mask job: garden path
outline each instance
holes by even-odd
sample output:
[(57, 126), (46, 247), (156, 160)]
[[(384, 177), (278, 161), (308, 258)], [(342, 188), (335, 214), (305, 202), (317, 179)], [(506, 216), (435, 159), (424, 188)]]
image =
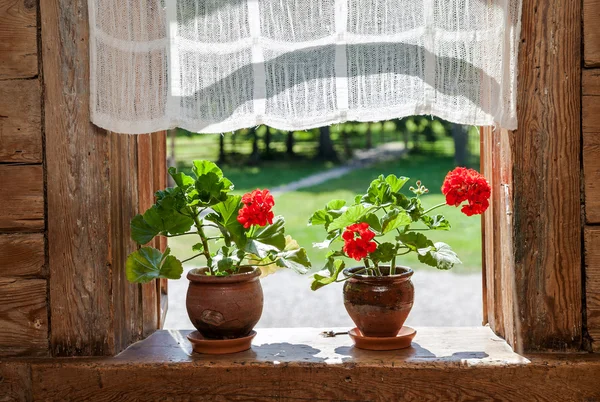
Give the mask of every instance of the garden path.
[(389, 142), (368, 150), (360, 150), (356, 151), (354, 157), (342, 166), (314, 174), (293, 182), (280, 186), (271, 189), (271, 193), (275, 195), (280, 195), (284, 193), (318, 185), (325, 182), (345, 175), (357, 169), (366, 167), (379, 162), (399, 158), (407, 151), (403, 142)]

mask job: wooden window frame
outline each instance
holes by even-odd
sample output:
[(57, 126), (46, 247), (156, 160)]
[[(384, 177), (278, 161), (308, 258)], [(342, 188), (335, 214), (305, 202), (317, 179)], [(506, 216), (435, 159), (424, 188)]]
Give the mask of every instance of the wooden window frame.
[[(482, 167), (493, 186), (493, 205), (483, 218), (484, 238), (484, 320), (518, 351), (581, 350), (583, 329), (581, 182), (581, 3), (564, 0), (533, 0), (524, 2), (518, 68), (518, 131), (484, 129), (482, 136)], [(40, 2), (45, 148), (49, 285), (50, 348), (53, 356), (94, 355), (113, 355), (160, 327), (164, 301), (161, 285), (129, 285), (124, 280), (124, 258), (136, 246), (129, 240), (128, 223), (130, 218), (150, 203), (153, 191), (164, 183), (166, 152), (156, 154), (164, 145), (164, 133), (135, 137), (110, 133), (91, 124), (89, 113), (89, 62), (87, 0), (45, 0)], [(152, 149), (151, 168), (141, 163)], [(148, 175), (152, 170), (161, 172), (157, 179)]]

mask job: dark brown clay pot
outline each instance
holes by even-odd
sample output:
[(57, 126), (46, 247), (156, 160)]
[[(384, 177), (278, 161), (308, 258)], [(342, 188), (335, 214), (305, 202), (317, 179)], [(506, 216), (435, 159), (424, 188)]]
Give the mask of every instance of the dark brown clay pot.
[(239, 274), (227, 276), (208, 276), (203, 274), (208, 268), (192, 269), (187, 275), (187, 279), (190, 281), (186, 300), (188, 315), (193, 325), (205, 338), (216, 339), (228, 339), (244, 337), (248, 335), (261, 317), (263, 308), (263, 292), (259, 278), (261, 271), (257, 268), (243, 268)]
[(344, 304), (349, 315), (363, 335), (371, 337), (395, 337), (401, 329), (412, 308), (414, 300), (414, 287), (410, 279), (413, 274), (412, 269), (405, 267), (397, 267), (395, 275), (389, 276), (389, 267), (379, 267), (384, 275), (380, 277), (362, 275), (354, 273), (364, 268), (362, 267), (344, 269), (344, 274), (350, 278), (345, 283), (343, 288), (344, 294)]

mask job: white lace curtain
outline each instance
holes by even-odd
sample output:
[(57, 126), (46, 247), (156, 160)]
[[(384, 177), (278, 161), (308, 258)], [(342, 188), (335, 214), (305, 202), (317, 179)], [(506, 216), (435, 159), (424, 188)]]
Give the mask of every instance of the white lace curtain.
[(300, 130), (346, 121), (376, 121), (415, 115), (434, 115), (456, 123), (474, 125), (498, 125), (510, 129), (516, 129), (516, 65), (522, 0), (89, 0), (91, 66), (91, 117), (96, 125), (115, 132), (135, 134), (181, 127), (193, 132), (218, 133), (264, 124), (283, 130)]

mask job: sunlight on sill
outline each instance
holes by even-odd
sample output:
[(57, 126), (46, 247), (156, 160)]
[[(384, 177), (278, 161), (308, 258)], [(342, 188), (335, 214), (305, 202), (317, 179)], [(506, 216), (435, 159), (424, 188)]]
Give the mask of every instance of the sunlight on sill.
[(197, 365), (208, 364), (212, 366), (236, 366), (242, 364), (254, 365), (258, 364), (271, 365), (356, 365), (368, 367), (410, 367), (414, 368), (426, 366), (461, 367), (486, 366), (508, 366), (529, 364), (529, 360), (515, 353), (505, 341), (497, 336), (487, 327), (458, 327), (446, 328), (423, 327), (417, 328), (417, 334), (410, 348), (394, 351), (368, 351), (355, 348), (349, 336), (344, 334), (333, 337), (323, 337), (322, 332), (326, 331), (345, 332), (348, 328), (308, 328), (258, 329), (251, 350), (229, 355), (205, 355), (192, 353), (192, 348), (186, 336), (191, 330), (159, 330), (148, 338), (133, 345), (114, 359), (123, 361), (135, 361), (140, 363), (179, 362), (192, 362)]

